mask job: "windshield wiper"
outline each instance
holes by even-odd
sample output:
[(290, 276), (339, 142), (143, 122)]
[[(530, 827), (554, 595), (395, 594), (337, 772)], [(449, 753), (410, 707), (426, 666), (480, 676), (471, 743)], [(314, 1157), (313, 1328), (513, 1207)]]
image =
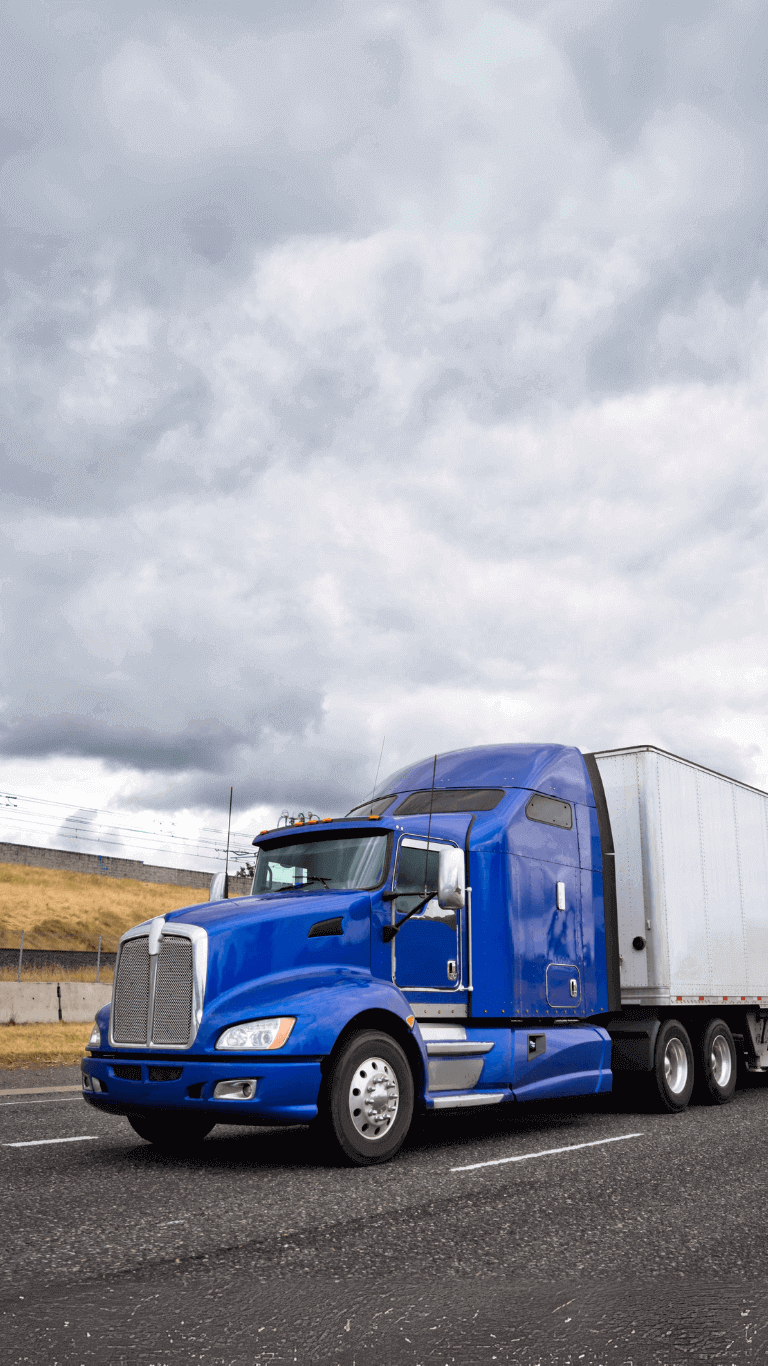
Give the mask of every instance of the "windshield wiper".
[(326, 889), (330, 889), (330, 879), (318, 875), (314, 875), (299, 883), (291, 884), (279, 889), (281, 891), (287, 891), (300, 890), (306, 887), (311, 883), (316, 882), (322, 883)]

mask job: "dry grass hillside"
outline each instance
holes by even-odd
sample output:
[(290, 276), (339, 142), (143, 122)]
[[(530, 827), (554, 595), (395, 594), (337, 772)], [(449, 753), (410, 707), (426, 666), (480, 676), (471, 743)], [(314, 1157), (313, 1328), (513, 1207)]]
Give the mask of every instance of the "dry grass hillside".
[(80, 1062), (91, 1028), (90, 1024), (59, 1023), (52, 1024), (24, 1025), (0, 1025), (0, 1068), (12, 1069), (53, 1065), (70, 1065)]
[(0, 947), (17, 947), (23, 928), (25, 948), (96, 949), (99, 934), (103, 936), (103, 950), (114, 950), (122, 933), (133, 925), (148, 918), (209, 899), (206, 890), (102, 876), (0, 863)]

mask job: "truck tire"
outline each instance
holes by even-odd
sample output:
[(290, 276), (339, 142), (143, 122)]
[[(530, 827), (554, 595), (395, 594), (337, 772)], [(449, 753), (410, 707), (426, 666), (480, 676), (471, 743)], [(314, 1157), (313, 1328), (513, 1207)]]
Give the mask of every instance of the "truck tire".
[(708, 1021), (702, 1033), (697, 1050), (695, 1088), (696, 1098), (706, 1104), (726, 1104), (732, 1099), (737, 1083), (737, 1058), (734, 1040), (728, 1025), (721, 1018), (714, 1018)]
[(659, 1109), (674, 1113), (684, 1110), (690, 1101), (694, 1080), (694, 1058), (692, 1046), (686, 1030), (678, 1020), (666, 1019), (660, 1026), (656, 1041), (654, 1056), (654, 1067), (652, 1076), (654, 1101)]
[(162, 1115), (152, 1116), (133, 1114), (127, 1116), (130, 1126), (139, 1136), (160, 1150), (168, 1152), (182, 1152), (200, 1143), (214, 1127), (214, 1123), (201, 1117), (182, 1115), (171, 1115), (166, 1113)]
[(377, 1031), (361, 1031), (349, 1039), (335, 1061), (328, 1079), (322, 1121), (326, 1136), (331, 1142), (337, 1156), (350, 1165), (367, 1166), (390, 1160), (399, 1150), (410, 1128), (414, 1107), (414, 1084), (408, 1061), (400, 1045), (390, 1035)]

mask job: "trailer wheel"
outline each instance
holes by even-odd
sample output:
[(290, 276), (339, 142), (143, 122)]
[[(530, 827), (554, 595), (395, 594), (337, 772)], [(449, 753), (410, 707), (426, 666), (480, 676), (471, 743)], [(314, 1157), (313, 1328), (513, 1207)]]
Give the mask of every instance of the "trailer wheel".
[(691, 1097), (694, 1079), (694, 1055), (689, 1036), (680, 1022), (673, 1018), (662, 1022), (658, 1032), (655, 1049), (654, 1068), (655, 1095), (661, 1108), (670, 1112), (678, 1112), (686, 1109)]
[(721, 1019), (715, 1017), (708, 1022), (700, 1038), (696, 1062), (696, 1095), (701, 1102), (711, 1104), (726, 1104), (733, 1098), (737, 1079), (737, 1058), (734, 1040), (728, 1025)]
[(214, 1127), (214, 1123), (200, 1117), (184, 1115), (170, 1115), (166, 1113), (160, 1117), (132, 1114), (127, 1116), (130, 1126), (139, 1136), (160, 1150), (168, 1152), (183, 1152), (201, 1142)]
[(334, 1063), (326, 1092), (324, 1126), (337, 1151), (351, 1165), (366, 1166), (388, 1161), (399, 1150), (409, 1130), (414, 1111), (414, 1088), (412, 1075), (405, 1053), (392, 1037), (382, 1032), (364, 1031), (352, 1036)]

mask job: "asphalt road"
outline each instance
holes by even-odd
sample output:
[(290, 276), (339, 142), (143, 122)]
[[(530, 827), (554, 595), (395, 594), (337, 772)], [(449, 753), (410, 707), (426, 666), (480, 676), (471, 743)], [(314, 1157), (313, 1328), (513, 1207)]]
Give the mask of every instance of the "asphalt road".
[[(393, 1164), (354, 1171), (321, 1164), (308, 1130), (216, 1128), (194, 1157), (161, 1157), (134, 1135), (125, 1120), (101, 1116), (68, 1094), (0, 1096), (0, 1157), (3, 1197), (2, 1359), (6, 1366), (28, 1363), (128, 1366), (264, 1366), (268, 1363), (337, 1363), (341, 1366), (512, 1363), (569, 1366), (764, 1362), (768, 1357), (768, 1289), (765, 1265), (768, 1086), (762, 1077), (722, 1110), (694, 1107), (677, 1117), (648, 1114), (609, 1098), (536, 1107), (435, 1116), (425, 1122)], [(0, 1073), (0, 1088), (64, 1084), (79, 1073), (56, 1068), (41, 1074)]]

